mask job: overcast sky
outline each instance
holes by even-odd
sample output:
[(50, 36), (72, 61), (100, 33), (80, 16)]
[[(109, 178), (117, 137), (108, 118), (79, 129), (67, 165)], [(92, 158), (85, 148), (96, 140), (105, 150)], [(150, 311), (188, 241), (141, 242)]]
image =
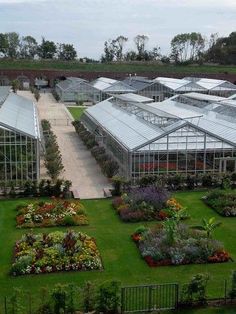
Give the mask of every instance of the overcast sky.
[(105, 40), (115, 38), (120, 35), (124, 35), (129, 38), (126, 48), (134, 48), (133, 39), (137, 34), (144, 34), (149, 36), (148, 48), (159, 45), (163, 54), (170, 52), (170, 42), (174, 35), (180, 33), (196, 31), (208, 36), (212, 33), (217, 33), (221, 36), (229, 35), (232, 31), (236, 31), (236, 0), (0, 0), (0, 32), (6, 32), (15, 31), (22, 35), (32, 35), (40, 42), (42, 35), (47, 39), (57, 42), (73, 43), (77, 50), (79, 57), (87, 56), (94, 58), (99, 58), (102, 53)]

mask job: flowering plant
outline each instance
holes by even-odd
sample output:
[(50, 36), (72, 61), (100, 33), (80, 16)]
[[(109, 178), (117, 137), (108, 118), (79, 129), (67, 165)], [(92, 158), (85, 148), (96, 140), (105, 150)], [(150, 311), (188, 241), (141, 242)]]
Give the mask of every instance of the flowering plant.
[(82, 204), (77, 201), (75, 202), (59, 200), (59, 199), (52, 198), (52, 200), (48, 202), (39, 202), (31, 203), (27, 205), (18, 205), (17, 209), (18, 211), (17, 217), (16, 219), (17, 223), (17, 227), (21, 228), (24, 227), (42, 227), (60, 225), (70, 226), (73, 225), (87, 225), (88, 221), (85, 210)]
[(136, 244), (143, 258), (150, 267), (169, 265), (180, 265), (198, 263), (196, 264), (205, 263), (217, 263), (228, 262), (230, 259), (230, 255), (223, 247), (222, 243), (211, 238), (207, 237), (207, 235), (199, 231), (191, 229), (190, 227), (185, 224), (179, 222), (174, 224), (175, 229), (171, 231), (172, 236), (170, 239), (170, 229), (171, 225), (167, 222), (174, 222), (174, 218), (170, 218), (155, 228), (149, 229), (143, 227), (139, 230), (136, 230), (132, 236), (132, 239)]
[(47, 234), (39, 233), (41, 234), (34, 234), (31, 232), (23, 235), (21, 239), (16, 242), (14, 250), (14, 262), (12, 266), (11, 273), (15, 276), (29, 274), (51, 273), (52, 272), (75, 270), (77, 271), (102, 269), (102, 265), (101, 258), (94, 239), (83, 233), (70, 230), (71, 231), (63, 232), (57, 231)]

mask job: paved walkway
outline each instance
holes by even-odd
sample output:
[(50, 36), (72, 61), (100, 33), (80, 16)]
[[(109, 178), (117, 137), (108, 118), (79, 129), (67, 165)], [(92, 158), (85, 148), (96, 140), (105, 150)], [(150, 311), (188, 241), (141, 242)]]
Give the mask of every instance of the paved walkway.
[[(65, 169), (63, 173), (64, 178), (72, 181), (72, 189), (78, 190), (81, 199), (98, 198), (103, 198), (103, 189), (111, 186), (110, 185), (106, 177), (102, 173), (98, 165), (88, 149), (87, 149), (74, 130), (74, 128), (71, 124), (71, 117), (62, 103), (57, 103), (50, 93), (41, 94), (38, 104), (40, 119), (46, 119), (51, 120), (52, 128), (57, 137), (58, 143), (62, 156), (63, 165)], [(34, 100), (33, 96), (30, 92), (22, 91), (17, 93)]]

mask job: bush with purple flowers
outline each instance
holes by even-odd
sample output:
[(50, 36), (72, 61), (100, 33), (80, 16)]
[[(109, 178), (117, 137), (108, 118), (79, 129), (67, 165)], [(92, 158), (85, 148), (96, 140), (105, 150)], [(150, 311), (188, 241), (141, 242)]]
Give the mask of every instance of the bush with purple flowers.
[(168, 211), (169, 209), (167, 203), (170, 197), (168, 191), (161, 187), (155, 186), (149, 186), (145, 187), (139, 187), (131, 188), (128, 192), (124, 194), (120, 197), (115, 198), (113, 201), (113, 206), (117, 211), (120, 217), (123, 221), (130, 222), (144, 221), (153, 220), (161, 220), (168, 216)]

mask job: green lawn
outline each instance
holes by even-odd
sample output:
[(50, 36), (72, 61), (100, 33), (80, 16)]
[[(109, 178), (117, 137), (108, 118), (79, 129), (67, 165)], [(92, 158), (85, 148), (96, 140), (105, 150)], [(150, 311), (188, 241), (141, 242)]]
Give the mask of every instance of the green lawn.
[[(174, 312), (175, 313), (178, 314), (235, 314), (236, 310), (235, 307), (231, 306), (233, 307), (229, 307), (221, 308), (223, 307), (211, 308), (205, 308), (186, 310), (182, 310)], [(173, 312), (169, 312), (172, 313), (174, 313)]]
[[(220, 264), (170, 266), (155, 268), (149, 268), (145, 262), (141, 259), (138, 251), (135, 245), (131, 240), (130, 235), (140, 223), (125, 223), (121, 222), (112, 207), (110, 200), (87, 200), (83, 202), (87, 210), (90, 221), (90, 225), (81, 227), (73, 227), (73, 229), (85, 232), (89, 235), (95, 237), (103, 260), (104, 271), (81, 272), (70, 272), (42, 275), (28, 275), (15, 278), (11, 277), (9, 273), (11, 266), (14, 242), (26, 231), (24, 230), (15, 228), (15, 218), (16, 212), (15, 208), (17, 204), (26, 201), (20, 200), (1, 200), (0, 206), (0, 296), (9, 295), (12, 291), (12, 287), (20, 287), (24, 289), (29, 289), (33, 293), (37, 293), (42, 286), (52, 287), (55, 283), (74, 283), (81, 286), (85, 281), (90, 280), (99, 283), (111, 279), (120, 280), (123, 285), (135, 285), (153, 283), (178, 282), (182, 283), (188, 281), (191, 276), (200, 272), (209, 272), (211, 279), (208, 294), (215, 297), (222, 295), (223, 289), (223, 280), (230, 277), (232, 270), (236, 269), (236, 263), (232, 262)], [(222, 221), (222, 225), (215, 233), (216, 238), (224, 241), (226, 249), (230, 252), (233, 259), (236, 260), (236, 249), (235, 240), (236, 218), (225, 218), (221, 217), (212, 210), (202, 203), (201, 198), (204, 194), (203, 192), (184, 192), (176, 194), (177, 198), (184, 206), (188, 207), (191, 217), (190, 223), (194, 225), (199, 223), (202, 217), (208, 218), (213, 216), (217, 217), (217, 221)], [(58, 229), (57, 227), (43, 229), (34, 229), (34, 233), (41, 232), (47, 232)], [(193, 313), (209, 313), (207, 312), (190, 312)], [(66, 230), (68, 228), (60, 227), (60, 229)]]
[(67, 107), (67, 108), (72, 115), (74, 119), (75, 120), (79, 120), (81, 116), (85, 109), (86, 108), (76, 107)]
[(179, 73), (177, 74), (186, 73), (192, 74), (199, 73), (236, 73), (236, 66), (212, 66), (208, 65), (196, 66), (183, 66), (165, 65), (161, 65), (150, 63), (112, 63), (86, 63), (81, 63), (77, 61), (71, 61), (45, 60), (6, 60), (2, 59), (0, 62), (0, 69), (31, 70), (41, 70), (45, 69), (50, 70), (65, 70), (85, 72), (97, 72), (101, 71), (104, 72), (131, 73), (151, 72), (156, 73)]

